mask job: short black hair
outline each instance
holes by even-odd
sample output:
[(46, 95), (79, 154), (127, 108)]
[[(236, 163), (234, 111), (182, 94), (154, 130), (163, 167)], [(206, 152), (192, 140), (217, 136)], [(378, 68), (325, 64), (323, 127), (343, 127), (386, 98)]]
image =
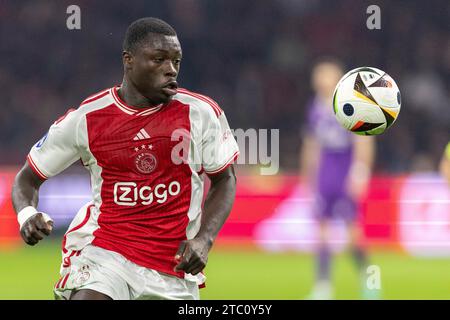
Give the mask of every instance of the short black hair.
[(136, 20), (132, 23), (127, 29), (123, 43), (123, 51), (134, 52), (135, 48), (146, 38), (148, 34), (152, 33), (170, 36), (177, 36), (176, 32), (173, 27), (164, 21), (160, 19), (152, 17), (147, 17)]

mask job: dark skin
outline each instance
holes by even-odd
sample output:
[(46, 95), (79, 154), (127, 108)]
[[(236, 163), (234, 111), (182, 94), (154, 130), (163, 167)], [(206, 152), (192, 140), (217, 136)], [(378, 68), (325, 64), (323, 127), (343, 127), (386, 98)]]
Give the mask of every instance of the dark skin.
[[(16, 213), (28, 206), (37, 207), (38, 201), (39, 189), (43, 182), (27, 163), (25, 164), (16, 176), (15, 179), (12, 190), (12, 200)], [(20, 231), (22, 239), (29, 245), (33, 246), (36, 244), (46, 236), (50, 235), (53, 227), (52, 222), (46, 222), (41, 213), (38, 213), (29, 218), (23, 225)]]
[[(118, 93), (127, 104), (139, 108), (146, 108), (170, 102), (178, 86), (176, 80), (179, 72), (182, 53), (180, 44), (176, 36), (167, 36), (156, 34), (149, 34), (147, 38), (131, 52), (123, 51), (124, 78)], [(177, 264), (174, 270), (193, 274), (197, 274), (205, 268), (209, 252), (218, 233), (229, 215), (234, 201), (236, 189), (236, 178), (233, 166), (231, 165), (220, 173), (209, 177), (211, 181), (211, 186), (204, 205), (200, 230), (195, 238), (181, 242), (178, 250), (174, 258)], [(16, 176), (12, 191), (12, 199), (16, 213), (29, 205), (37, 208), (39, 189), (43, 182), (26, 163)], [(23, 239), (28, 245), (34, 245), (51, 233), (53, 225), (44, 221), (42, 215), (38, 213), (30, 218), (24, 223), (20, 232)], [(110, 300), (111, 298), (105, 294), (88, 289), (83, 289), (72, 293), (70, 299), (77, 300)]]

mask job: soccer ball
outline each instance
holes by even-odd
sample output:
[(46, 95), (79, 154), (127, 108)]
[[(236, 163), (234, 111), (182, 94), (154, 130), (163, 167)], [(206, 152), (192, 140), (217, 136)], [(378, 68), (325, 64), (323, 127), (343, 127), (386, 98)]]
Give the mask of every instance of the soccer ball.
[(333, 109), (338, 122), (346, 129), (356, 134), (363, 135), (377, 135), (382, 133), (394, 123), (399, 114), (401, 106), (401, 95), (398, 87), (394, 80), (385, 72), (376, 68), (370, 67), (361, 67), (352, 70), (345, 74), (338, 83), (335, 89), (333, 97)]

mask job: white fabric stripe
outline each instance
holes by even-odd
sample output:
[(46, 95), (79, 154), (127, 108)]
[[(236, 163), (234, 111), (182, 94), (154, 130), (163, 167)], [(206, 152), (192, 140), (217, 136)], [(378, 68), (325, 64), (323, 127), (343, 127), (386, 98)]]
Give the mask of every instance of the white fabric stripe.
[(149, 110), (145, 110), (145, 111), (138, 114), (140, 116), (144, 116), (152, 114), (158, 111), (162, 108), (162, 105), (161, 105), (157, 107), (156, 106), (153, 110), (153, 108)]
[(109, 90), (111, 89), (109, 88), (104, 90), (103, 90), (100, 92), (85, 99), (83, 101), (80, 105), (85, 103), (86, 101), (91, 100), (95, 100), (95, 98), (96, 98), (103, 94)]
[(40, 176), (41, 178), (46, 180), (48, 179), (48, 175), (44, 174), (37, 166), (32, 158), (30, 154), (28, 154), (27, 159), (28, 157), (29, 161), (30, 164)]
[[(101, 98), (87, 103), (82, 105), (80, 108), (87, 109), (86, 113), (100, 109), (106, 107), (110, 105), (114, 102), (113, 97), (111, 93), (111, 89), (107, 89), (110, 90), (109, 94), (104, 96)], [(107, 100), (109, 101), (105, 101), (105, 99)]]
[(203, 95), (197, 93), (191, 92), (187, 90), (183, 89), (182, 89), (178, 91), (180, 92), (179, 93), (188, 95), (192, 97), (196, 98), (206, 103), (213, 109), (216, 114), (216, 116), (218, 116), (222, 113), (222, 109), (218, 106), (219, 105), (209, 98)]
[(139, 112), (123, 104), (118, 96), (116, 92), (115, 87), (113, 87), (112, 89), (111, 87), (111, 92), (115, 101), (117, 105), (120, 109), (128, 114), (145, 115), (147, 115), (155, 112), (162, 108), (162, 104), (159, 105), (148, 109), (147, 108), (144, 110)]
[(90, 172), (91, 184), (91, 188), (93, 197), (93, 201), (96, 209), (99, 210), (102, 202), (101, 199), (101, 188), (103, 181), (101, 176), (102, 168), (97, 164), (97, 160), (93, 154), (90, 149), (89, 142), (89, 134), (87, 128), (87, 122), (86, 115), (80, 124), (80, 144), (86, 146), (86, 150), (82, 156), (82, 160), (87, 166), (87, 168)]
[[(86, 146), (86, 148), (82, 155), (82, 161), (87, 164), (90, 173), (92, 196), (93, 201), (91, 201), (81, 208), (75, 217), (68, 229), (69, 230), (81, 222), (84, 218), (86, 214), (86, 207), (93, 203), (95, 205), (91, 208), (90, 217), (86, 224), (81, 228), (67, 235), (65, 247), (69, 252), (74, 250), (77, 251), (82, 249), (93, 241), (94, 237), (93, 233), (99, 228), (98, 219), (102, 203), (101, 192), (103, 181), (101, 176), (102, 168), (97, 164), (97, 160), (90, 150), (86, 116), (85, 114), (80, 124), (79, 135), (79, 140), (81, 144)], [(63, 262), (61, 265), (60, 273), (63, 274), (64, 270), (64, 259), (65, 255), (63, 253)], [(102, 108), (101, 107), (91, 108), (91, 112)]]
[(139, 132), (137, 135), (137, 136), (140, 140), (144, 139), (144, 136)]
[(155, 112), (159, 110), (162, 106), (162, 104), (160, 104), (154, 107), (148, 108), (147, 108), (144, 110), (137, 113), (137, 115), (142, 115)]
[[(203, 196), (203, 177), (197, 174), (198, 168), (198, 164), (195, 164), (194, 158), (195, 146), (190, 143), (188, 153), (189, 165), (192, 173), (191, 178), (191, 194), (190, 205), (187, 213), (189, 221), (186, 231), (186, 235), (187, 239), (193, 239), (200, 229), (201, 221), (201, 207)], [(190, 106), (189, 116), (191, 132), (190, 133), (194, 144), (198, 137), (194, 137), (196, 134), (194, 128), (195, 124), (198, 124), (199, 119), (194, 115), (198, 115), (198, 113), (193, 112), (193, 108)], [(200, 273), (194, 276), (186, 273), (184, 278), (195, 282), (199, 285), (205, 282), (205, 278), (203, 274)]]
[(141, 128), (140, 134), (141, 132), (143, 136), (148, 139), (149, 138), (151, 137), (149, 135), (144, 128), (142, 130)]
[(116, 97), (114, 88), (111, 88), (111, 95), (112, 95), (117, 106), (120, 109), (126, 113), (131, 115), (135, 113), (135, 111), (129, 108), (122, 104), (118, 98), (119, 97)]
[(115, 88), (112, 89), (113, 95), (115, 99), (118, 103), (119, 105), (120, 103), (120, 106), (129, 111), (135, 113), (136, 111), (122, 103), (119, 97)]

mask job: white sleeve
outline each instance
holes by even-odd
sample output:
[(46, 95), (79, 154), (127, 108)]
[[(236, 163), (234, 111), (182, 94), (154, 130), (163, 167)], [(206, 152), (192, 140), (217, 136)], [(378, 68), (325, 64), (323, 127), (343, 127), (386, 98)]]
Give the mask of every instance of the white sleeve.
[(207, 123), (203, 125), (204, 131), (203, 130), (202, 149), (202, 166), (207, 174), (212, 175), (219, 173), (225, 169), (236, 160), (239, 154), (239, 149), (236, 141), (231, 131), (225, 115), (223, 112), (218, 117), (213, 113), (211, 113)]
[(41, 179), (46, 179), (59, 173), (68, 167), (80, 158), (78, 144), (77, 145), (78, 124), (79, 116), (76, 110), (70, 109), (67, 113), (53, 124), (46, 135), (31, 148), (27, 158), (28, 164)]

